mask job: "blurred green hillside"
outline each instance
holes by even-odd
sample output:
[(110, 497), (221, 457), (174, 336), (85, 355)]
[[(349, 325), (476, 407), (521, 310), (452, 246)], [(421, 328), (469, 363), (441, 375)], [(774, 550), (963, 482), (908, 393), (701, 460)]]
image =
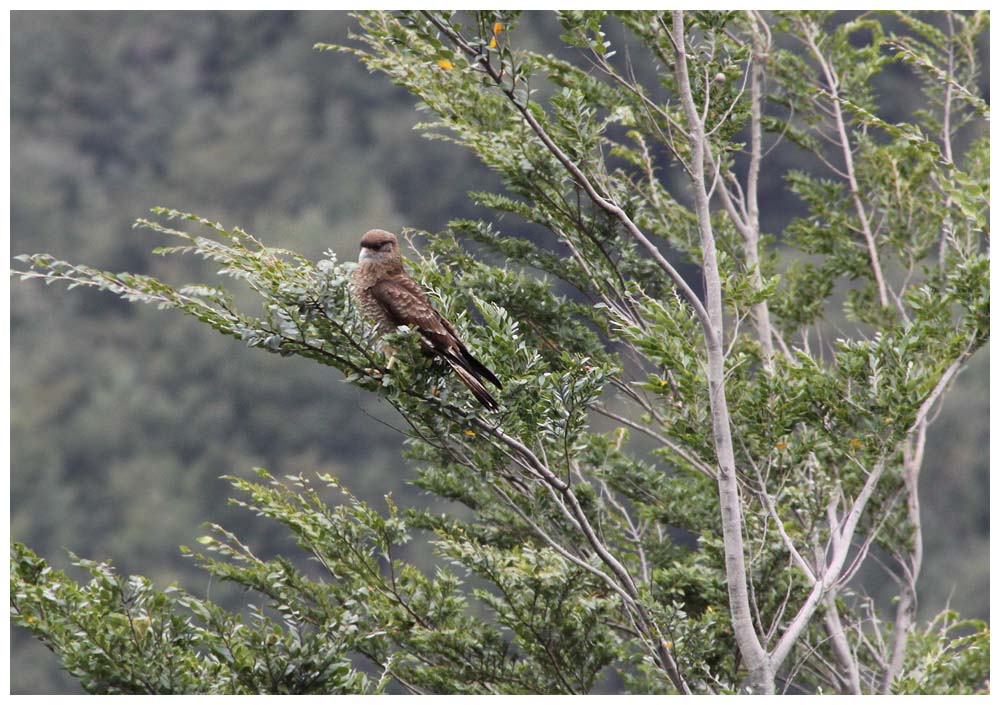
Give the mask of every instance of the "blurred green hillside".
[[(162, 240), (129, 226), (152, 205), (175, 207), (246, 229), (271, 245), (290, 248), (316, 260), (329, 248), (342, 259), (355, 259), (359, 235), (371, 227), (440, 230), (454, 217), (485, 216), (470, 205), (466, 191), (499, 188), (498, 178), (459, 149), (422, 139), (412, 128), (421, 118), (412, 97), (347, 58), (313, 51), (315, 41), (344, 42), (354, 21), (343, 13), (121, 13), (14, 12), (11, 16), (11, 254), (43, 252), (104, 268), (149, 273), (176, 283), (211, 280), (211, 268), (149, 254)], [(400, 503), (433, 502), (412, 489), (392, 415), (374, 399), (343, 384), (331, 369), (259, 353), (172, 313), (127, 304), (107, 295), (14, 283), (11, 289), (11, 535), (65, 570), (67, 549), (87, 558), (112, 561), (122, 573), (143, 573), (162, 586), (175, 581), (192, 592), (234, 606), (243, 598), (226, 585), (212, 584), (177, 549), (202, 534), (201, 523), (212, 520), (237, 531), (262, 556), (292, 549), (276, 527), (227, 506), (228, 485), (217, 478), (263, 466), (277, 475), (327, 470), (366, 500), (391, 492)], [(982, 352), (959, 380), (928, 439), (922, 491), (926, 546), (921, 613), (928, 616), (949, 603), (968, 617), (988, 618), (988, 352)], [(80, 692), (42, 646), (20, 633), (11, 634), (11, 690), (16, 693)], [(777, 230), (797, 209), (772, 176), (762, 209), (765, 226)], [(518, 31), (531, 45), (555, 44), (560, 31), (550, 16), (526, 17)], [(880, 86), (896, 100), (906, 100), (905, 75), (897, 86)], [(411, 556), (431, 560), (426, 545), (414, 541)], [(787, 162), (798, 158), (789, 146), (774, 156)]]

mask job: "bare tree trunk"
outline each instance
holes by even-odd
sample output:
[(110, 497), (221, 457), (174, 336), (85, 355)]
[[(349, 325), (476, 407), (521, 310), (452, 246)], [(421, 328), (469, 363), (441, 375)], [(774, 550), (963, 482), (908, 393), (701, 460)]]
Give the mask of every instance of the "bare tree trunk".
[(913, 528), (913, 544), (909, 556), (897, 558), (903, 572), (896, 612), (890, 661), (883, 675), (881, 690), (882, 694), (890, 694), (893, 681), (902, 671), (907, 643), (916, 618), (917, 602), (916, 584), (922, 564), (923, 551), (918, 489), (919, 472), (922, 464), (928, 419), (925, 415), (918, 422), (911, 436), (904, 444), (904, 479), (907, 502), (907, 518)]
[(723, 346), (723, 324), (722, 291), (705, 181), (705, 150), (706, 138), (704, 124), (694, 104), (687, 67), (683, 13), (676, 10), (673, 14), (673, 37), (676, 54), (676, 72), (681, 98), (689, 125), (692, 152), (691, 161), (696, 210), (701, 238), (706, 304), (711, 330), (706, 332), (709, 392), (713, 426), (714, 443), (719, 471), (718, 480), (727, 580), (731, 617), (737, 643), (748, 670), (751, 688), (758, 694), (774, 693), (774, 676), (770, 660), (759, 639), (753, 624), (749, 602), (742, 534), (743, 523), (729, 415), (725, 391), (725, 352)]
[(830, 637), (835, 657), (843, 672), (837, 675), (843, 680), (848, 692), (857, 695), (862, 694), (860, 682), (860, 674), (857, 660), (851, 649), (841, 622), (840, 616), (836, 603), (835, 595), (831, 592), (827, 596), (825, 600), (826, 606), (824, 617), (827, 632)]
[(868, 213), (865, 208), (855, 171), (853, 148), (848, 135), (839, 93), (840, 83), (834, 66), (824, 55), (816, 41), (818, 30), (812, 22), (807, 20), (800, 20), (803, 35), (822, 71), (826, 82), (826, 90), (830, 100), (830, 110), (833, 115), (844, 162), (844, 174), (848, 182), (855, 209), (865, 240), (874, 279), (878, 290), (880, 305), (884, 308), (890, 306), (882, 267), (879, 258), (878, 249)]
[[(762, 155), (762, 114), (764, 63), (768, 47), (755, 20), (751, 17), (751, 25), (753, 33), (753, 48), (750, 83), (751, 87), (751, 143), (750, 164), (748, 169), (746, 194), (747, 206), (747, 227), (744, 233), (744, 252), (754, 290), (759, 291), (764, 287), (759, 258), (759, 242), (760, 234), (758, 196), (758, 180)], [(752, 313), (762, 351), (768, 370), (773, 369), (774, 348), (772, 338), (769, 308), (766, 300), (754, 305)]]

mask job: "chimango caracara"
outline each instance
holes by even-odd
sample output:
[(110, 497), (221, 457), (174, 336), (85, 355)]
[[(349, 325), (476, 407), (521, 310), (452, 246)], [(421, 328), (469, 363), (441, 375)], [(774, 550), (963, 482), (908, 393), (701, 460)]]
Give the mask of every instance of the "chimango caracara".
[(396, 236), (384, 230), (375, 229), (367, 232), (362, 238), (358, 266), (353, 275), (352, 287), (354, 295), (363, 314), (372, 319), (384, 334), (404, 325), (419, 331), (425, 348), (448, 363), (481, 404), (491, 410), (499, 410), (499, 405), (486, 389), (483, 378), (498, 388), (503, 387), (496, 376), (470, 353), (451, 324), (434, 310), (428, 297), (419, 284), (406, 273)]

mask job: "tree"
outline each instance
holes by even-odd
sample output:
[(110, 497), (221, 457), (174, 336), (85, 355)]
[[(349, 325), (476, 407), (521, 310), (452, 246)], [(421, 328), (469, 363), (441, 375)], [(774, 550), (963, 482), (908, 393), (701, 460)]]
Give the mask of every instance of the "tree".
[[(923, 630), (914, 621), (922, 548), (918, 489), (926, 432), (944, 393), (989, 335), (987, 105), (977, 90), (976, 41), (988, 22), (986, 13), (839, 17), (826, 13), (560, 12), (564, 40), (578, 62), (516, 48), (517, 12), (360, 14), (360, 44), (340, 48), (414, 93), (431, 115), (427, 134), (469, 148), (503, 177), (506, 193), (471, 194), (504, 221), (455, 220), (444, 233), (409, 232), (415, 274), (482, 360), (504, 380), (501, 413), (485, 413), (442, 368), (426, 362), (411, 331), (398, 331), (392, 367), (347, 292), (351, 263), (310, 260), (204, 218), (160, 207), (137, 224), (181, 240), (161, 254), (199, 254), (260, 295), (262, 315), (237, 310), (232, 293), (203, 283), (176, 288), (149, 276), (101, 271), (43, 254), (24, 256), (23, 278), (88, 286), (186, 313), (248, 345), (333, 366), (399, 411), (422, 488), (465, 507), (445, 516), (400, 508), (387, 496), (385, 514), (357, 499), (332, 475), (318, 478), (346, 498), (332, 507), (305, 476), (232, 478), (240, 506), (283, 523), (322, 569), (315, 575), (284, 557), (262, 558), (219, 525), (192, 555), (214, 575), (258, 591), (268, 605), (254, 608), (252, 627), (206, 602), (82, 561), (93, 581), (79, 586), (15, 543), (11, 592), (14, 620), (40, 637), (90, 690), (125, 692), (364, 692), (397, 686), (408, 692), (588, 692), (606, 678), (632, 692), (963, 692), (981, 689), (988, 673), (988, 629), (946, 612)], [(773, 239), (761, 230), (760, 181), (774, 140), (793, 141), (810, 160), (783, 178), (808, 211)], [(882, 72), (901, 66), (921, 80), (924, 106), (891, 121), (870, 84)], [(884, 618), (855, 576), (877, 559), (899, 586), (895, 613)], [(441, 564), (431, 575), (397, 557), (415, 531), (430, 532)], [(630, 34), (626, 53), (615, 53), (604, 30), (617, 22)], [(683, 257), (701, 269), (700, 287), (681, 276)]]

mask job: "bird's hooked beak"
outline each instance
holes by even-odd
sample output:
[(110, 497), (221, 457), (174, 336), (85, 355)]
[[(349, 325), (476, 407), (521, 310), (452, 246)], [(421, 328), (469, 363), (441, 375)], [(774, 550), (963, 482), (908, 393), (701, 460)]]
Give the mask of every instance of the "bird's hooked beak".
[(358, 257), (358, 263), (360, 263), (371, 256), (371, 254), (367, 248), (361, 247)]

